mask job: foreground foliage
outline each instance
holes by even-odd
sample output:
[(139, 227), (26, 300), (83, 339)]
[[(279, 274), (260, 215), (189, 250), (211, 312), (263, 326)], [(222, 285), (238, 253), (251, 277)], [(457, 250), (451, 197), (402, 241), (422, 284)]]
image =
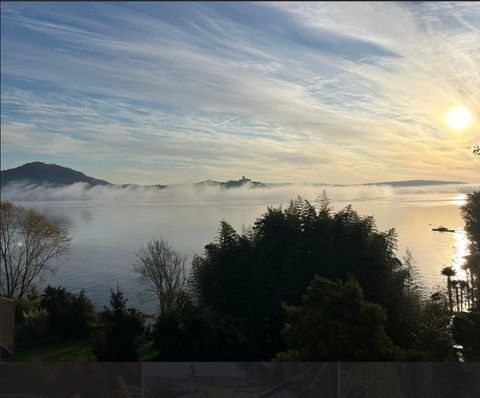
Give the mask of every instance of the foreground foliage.
[(467, 195), (467, 202), (462, 208), (462, 214), (465, 221), (465, 230), (469, 238), (470, 242), (469, 248), (470, 252), (466, 259), (467, 260), (464, 267), (468, 275), (468, 280), (470, 284), (470, 291), (472, 303), (472, 307), (477, 311), (480, 311), (480, 190)]
[(97, 321), (97, 315), (95, 311), (94, 306), (83, 290), (78, 294), (74, 294), (61, 287), (54, 287), (48, 286), (45, 290), (41, 297), (40, 303), (40, 307), (46, 310), (48, 314), (48, 325), (49, 335), (64, 338), (84, 338), (88, 337), (95, 326)]
[(153, 327), (152, 337), (155, 346), (159, 353), (159, 358), (163, 361), (234, 361), (240, 356), (247, 342), (242, 334), (233, 318), (229, 316), (222, 316), (207, 308), (194, 305), (189, 300), (174, 311), (167, 312), (159, 315)]
[[(250, 349), (241, 360), (268, 360), (287, 349), (282, 331), (287, 320), (281, 305), (296, 306), (302, 305), (302, 297), (315, 275), (345, 283), (352, 277), (357, 281), (363, 292), (364, 300), (381, 306), (386, 314), (385, 332), (395, 346), (405, 350), (417, 350), (422, 345), (423, 353), (418, 353), (417, 357), (427, 356), (430, 351), (423, 332), (431, 305), (418, 280), (418, 273), (411, 257), (408, 253), (403, 262), (396, 257), (397, 241), (395, 230), (379, 231), (372, 217), (362, 217), (349, 206), (334, 214), (327, 198), (325, 194), (319, 199), (317, 209), (300, 196), (285, 209), (269, 208), (265, 214), (256, 221), (253, 227), (240, 235), (227, 223), (222, 221), (217, 241), (206, 246), (204, 255), (194, 258), (192, 279), (195, 296), (200, 304), (239, 320), (242, 334), (248, 338)], [(357, 327), (347, 319), (340, 320), (345, 328)], [(346, 301), (336, 304), (336, 310), (342, 312)], [(327, 360), (331, 357), (322, 353), (314, 360)], [(430, 340), (431, 345), (440, 344), (439, 341)], [(448, 324), (441, 321), (441, 326), (444, 330)], [(318, 302), (330, 300), (327, 295)]]
[(93, 334), (92, 341), (92, 350), (95, 356), (98, 361), (135, 361), (139, 359), (139, 348), (145, 329), (145, 318), (141, 312), (132, 308), (127, 309), (126, 305), (127, 299), (118, 287), (116, 291), (111, 291), (110, 308), (105, 307), (104, 311), (99, 314), (99, 323)]
[(333, 281), (316, 276), (307, 289), (307, 293), (302, 297), (302, 306), (284, 306), (287, 320), (283, 332), (287, 342), (288, 351), (278, 354), (275, 359), (285, 361), (315, 361), (321, 358), (325, 361), (374, 361), (389, 360), (394, 358), (392, 341), (386, 334), (386, 312), (380, 305), (365, 301), (361, 287), (355, 280), (351, 279), (345, 283)]

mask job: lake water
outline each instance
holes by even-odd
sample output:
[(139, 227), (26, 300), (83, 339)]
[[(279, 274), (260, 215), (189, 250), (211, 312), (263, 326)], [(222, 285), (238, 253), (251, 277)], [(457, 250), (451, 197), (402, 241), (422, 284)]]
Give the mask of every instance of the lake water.
[[(154, 237), (163, 237), (178, 251), (189, 256), (189, 262), (194, 253), (201, 254), (204, 246), (215, 239), (220, 220), (225, 220), (240, 232), (243, 226), (252, 225), (256, 218), (265, 212), (268, 205), (273, 206), (285, 205), (294, 195), (283, 198), (273, 195), (271, 199), (261, 195), (257, 199), (254, 194), (247, 196), (229, 194), (228, 198), (222, 197), (220, 201), (200, 196), (182, 201), (158, 198), (154, 200), (131, 200), (107, 199), (14, 201), (15, 203), (34, 208), (56, 219), (68, 228), (73, 238), (68, 257), (55, 262), (56, 272), (45, 275), (45, 283), (60, 284), (74, 291), (83, 288), (99, 307), (108, 301), (110, 289), (118, 285), (126, 292), (130, 304), (150, 313), (155, 311), (156, 303), (143, 294), (143, 289), (132, 270), (136, 252), (141, 246)], [(402, 258), (407, 247), (412, 253), (426, 286), (431, 287), (445, 283), (439, 272), (444, 265), (453, 265), (461, 278), (464, 274), (460, 268), (468, 251), (468, 241), (465, 234), (460, 209), (465, 200), (465, 193), (458, 192), (434, 193), (412, 193), (407, 192), (378, 197), (358, 197), (352, 200), (343, 200), (341, 194), (331, 202), (335, 210), (339, 210), (350, 203), (361, 215), (374, 215), (380, 231), (395, 227), (398, 233), (399, 245), (398, 256)], [(444, 225), (455, 230), (455, 233), (432, 232), (432, 226)]]

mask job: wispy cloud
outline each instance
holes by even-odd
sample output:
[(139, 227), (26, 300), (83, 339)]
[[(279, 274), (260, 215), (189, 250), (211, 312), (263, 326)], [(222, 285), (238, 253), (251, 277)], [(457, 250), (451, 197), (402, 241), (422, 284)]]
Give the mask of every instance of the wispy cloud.
[[(336, 182), (342, 183), (411, 178), (446, 178), (477, 181), (479, 161), (471, 156), (470, 147), (480, 139), (480, 6), (474, 3), (395, 3), (371, 4), (259, 3), (240, 4), (206, 3), (75, 3), (17, 4), (8, 2), (2, 13), (2, 168), (19, 164), (19, 158), (46, 156), (69, 157), (78, 168), (115, 182), (165, 183), (204, 178), (225, 179), (245, 174), (266, 181), (294, 180)], [(448, 130), (443, 119), (449, 107), (460, 102), (475, 112), (476, 123), (461, 135)]]

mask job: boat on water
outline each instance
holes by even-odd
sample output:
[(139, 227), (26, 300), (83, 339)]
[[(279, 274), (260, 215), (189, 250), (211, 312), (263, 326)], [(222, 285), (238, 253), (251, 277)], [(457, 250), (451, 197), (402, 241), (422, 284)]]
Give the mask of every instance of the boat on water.
[(441, 232), (455, 232), (455, 230), (449, 229), (447, 227), (441, 226), (440, 227), (434, 228), (432, 228), (432, 231)]

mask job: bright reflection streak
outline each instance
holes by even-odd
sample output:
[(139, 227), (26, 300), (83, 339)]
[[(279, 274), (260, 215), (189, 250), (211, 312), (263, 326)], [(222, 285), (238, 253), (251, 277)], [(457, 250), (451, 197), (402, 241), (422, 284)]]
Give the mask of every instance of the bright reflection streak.
[(467, 276), (466, 271), (462, 268), (466, 261), (465, 257), (469, 254), (469, 242), (466, 233), (463, 231), (456, 231), (454, 234), (455, 240), (454, 245), (454, 249), (453, 266), (456, 272), (456, 279), (466, 280)]
[(454, 196), (451, 202), (451, 203), (455, 205), (462, 206), (466, 204), (466, 200), (467, 196), (466, 194), (459, 194), (455, 196)]

